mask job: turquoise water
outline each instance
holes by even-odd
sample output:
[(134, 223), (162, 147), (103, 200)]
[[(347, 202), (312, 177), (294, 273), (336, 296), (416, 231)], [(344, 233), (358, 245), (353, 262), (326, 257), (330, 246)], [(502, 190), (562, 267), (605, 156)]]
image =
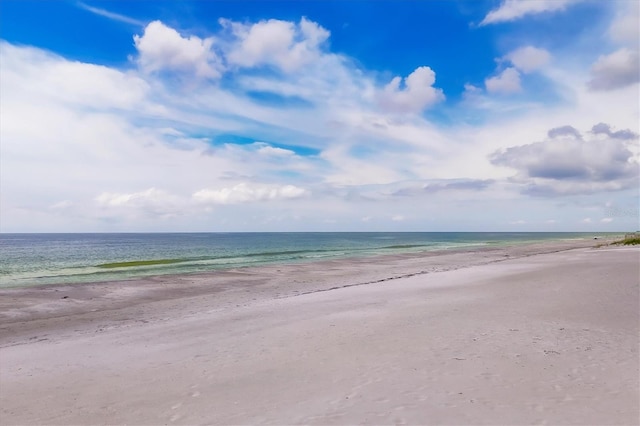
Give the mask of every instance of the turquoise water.
[(324, 259), (385, 254), (411, 253), (434, 250), (522, 243), (533, 241), (589, 238), (607, 234), (581, 233), (184, 233), (152, 234), (0, 234), (0, 287), (16, 287), (60, 283), (74, 283), (119, 280), (143, 276), (200, 272), (267, 264), (317, 261)]

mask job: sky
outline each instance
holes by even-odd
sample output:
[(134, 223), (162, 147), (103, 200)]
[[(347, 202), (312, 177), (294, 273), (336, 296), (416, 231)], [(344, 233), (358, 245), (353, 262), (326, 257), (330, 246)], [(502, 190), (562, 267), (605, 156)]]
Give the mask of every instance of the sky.
[(275, 231), (633, 231), (639, 229), (640, 115), (639, 2), (632, 0), (422, 0), (291, 0), (61, 1), (2, 0), (0, 7), (0, 232), (216, 232)]

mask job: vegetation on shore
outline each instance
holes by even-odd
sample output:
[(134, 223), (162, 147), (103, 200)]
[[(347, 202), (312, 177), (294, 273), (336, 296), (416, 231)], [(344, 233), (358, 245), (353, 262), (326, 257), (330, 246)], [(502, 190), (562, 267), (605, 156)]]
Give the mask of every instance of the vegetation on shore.
[(594, 248), (600, 248), (614, 245), (618, 246), (622, 245), (626, 246), (633, 245), (640, 245), (640, 232), (635, 232), (637, 233), (626, 234), (624, 238), (620, 240), (614, 241), (609, 243), (605, 243), (597, 244)]
[(610, 243), (613, 245), (639, 245), (640, 243), (640, 235), (632, 235), (630, 236), (625, 236), (625, 238), (621, 240)]

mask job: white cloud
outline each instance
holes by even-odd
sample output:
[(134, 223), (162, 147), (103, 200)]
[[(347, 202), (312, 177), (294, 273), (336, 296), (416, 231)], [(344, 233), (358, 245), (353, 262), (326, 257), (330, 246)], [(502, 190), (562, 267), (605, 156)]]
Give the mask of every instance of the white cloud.
[(582, 223), (588, 224), (593, 222), (591, 218), (588, 217), (581, 220)]
[(143, 101), (150, 91), (150, 85), (143, 79), (132, 73), (127, 73), (103, 66), (71, 61), (41, 50), (29, 47), (18, 47), (0, 40), (0, 62), (2, 66), (3, 98), (19, 101), (29, 96), (37, 98), (39, 103), (46, 102), (59, 102), (97, 108), (119, 108), (123, 109), (140, 108)]
[(506, 94), (515, 93), (521, 91), (520, 78), (520, 73), (514, 68), (510, 67), (505, 69), (499, 75), (486, 79), (485, 82), (486, 90), (491, 93), (499, 93)]
[(256, 142), (249, 144), (237, 144), (227, 143), (220, 145), (214, 145), (206, 150), (206, 156), (220, 160), (224, 159), (230, 164), (224, 173), (225, 179), (232, 178), (245, 179), (259, 176), (259, 177), (279, 180), (280, 176), (287, 174), (314, 176), (316, 173), (320, 173), (319, 168), (323, 163), (314, 156), (304, 156), (298, 155), (292, 150), (276, 147), (263, 142)]
[(593, 90), (612, 90), (626, 87), (640, 82), (640, 57), (637, 50), (633, 50), (626, 48), (622, 48), (610, 54), (602, 56), (595, 62), (591, 69), (592, 78), (588, 83), (589, 88)]
[(550, 61), (551, 55), (547, 50), (530, 46), (525, 46), (512, 51), (503, 57), (508, 60), (519, 70), (525, 73), (529, 73), (538, 70), (546, 65)]
[(295, 152), (290, 150), (272, 146), (268, 144), (261, 142), (257, 142), (253, 144), (257, 146), (257, 151), (259, 154), (271, 157), (280, 157), (289, 158), (295, 156)]
[[(638, 155), (632, 151), (634, 142), (631, 138), (621, 139), (608, 135), (604, 138), (595, 137), (585, 138), (575, 129), (568, 125), (548, 131), (549, 139), (525, 145), (511, 147), (497, 151), (491, 157), (493, 164), (511, 167), (519, 171), (513, 180), (524, 185), (523, 191), (535, 195), (577, 194), (621, 190), (638, 186)], [(634, 134), (634, 140), (639, 136)], [(604, 125), (593, 126), (599, 128)]]
[(609, 223), (613, 221), (613, 218), (607, 217), (603, 218), (602, 218), (600, 222), (605, 223)]
[[(431, 229), (507, 230), (509, 220), (524, 217), (534, 226), (531, 214), (557, 218), (567, 231), (586, 215), (595, 216), (573, 203), (579, 195), (596, 206), (605, 198), (620, 206), (637, 205), (637, 180), (598, 178), (610, 170), (626, 170), (624, 145), (632, 152), (638, 125), (637, 93), (630, 91), (587, 91), (587, 69), (563, 68), (565, 57), (554, 52), (554, 59), (540, 69), (546, 85), (562, 87), (561, 102), (547, 102), (515, 97), (488, 96), (478, 87), (467, 86), (470, 101), (458, 105), (454, 97), (433, 116), (448, 115), (447, 125), (420, 114), (397, 114), (401, 112), (419, 112), (442, 98), (442, 92), (434, 86), (434, 72), (425, 66), (403, 82), (400, 77), (386, 89), (373, 79), (381, 73), (361, 68), (357, 61), (331, 52), (317, 23), (289, 22), (295, 37), (278, 60), (255, 55), (250, 70), (241, 65), (219, 66), (243, 44), (226, 28), (193, 46), (206, 57), (205, 40), (211, 40), (215, 57), (159, 60), (154, 72), (141, 66), (128, 70), (71, 61), (39, 49), (1, 44), (0, 197), (3, 231), (107, 231), (292, 230), (365, 230), (390, 228), (406, 230)], [(185, 97), (191, 79), (167, 75), (168, 71), (197, 76), (198, 64), (222, 72), (231, 84), (200, 84)], [(569, 156), (588, 179), (541, 177), (545, 162), (553, 166)], [(516, 82), (541, 62), (521, 60), (511, 51)], [(491, 163), (490, 153), (511, 149), (505, 164)], [(401, 222), (390, 222), (397, 212), (418, 211), (422, 214)], [(268, 92), (276, 101), (260, 103), (246, 92)], [(638, 216), (626, 215), (612, 224), (618, 227), (633, 226)], [(307, 40), (307, 53), (296, 57), (291, 49)], [(270, 142), (231, 143), (237, 135)], [(569, 123), (582, 130), (602, 121), (585, 134), (563, 125)], [(482, 212), (472, 224), (465, 215), (470, 211)], [(508, 89), (509, 73), (496, 86)], [(176, 31), (178, 44), (191, 38)], [(322, 224), (326, 216), (336, 220), (331, 226)], [(259, 69), (265, 64), (287, 72)], [(580, 140), (598, 145), (583, 149)], [(544, 146), (527, 147), (533, 141), (543, 141)], [(302, 196), (305, 202), (288, 202)], [(380, 107), (386, 93), (386, 109)]]
[(260, 184), (240, 183), (234, 186), (215, 190), (211, 189), (203, 189), (198, 191), (193, 194), (193, 199), (200, 203), (211, 204), (235, 204), (262, 201), (267, 201), (291, 199), (299, 198), (308, 195), (308, 191), (302, 188), (291, 185), (274, 185)]
[(62, 210), (70, 208), (74, 205), (71, 201), (67, 200), (65, 200), (55, 203), (48, 208), (52, 209), (57, 210)]
[(499, 7), (489, 12), (481, 22), (480, 25), (485, 25), (512, 21), (525, 17), (523, 16), (538, 14), (546, 12), (551, 12), (562, 11), (571, 4), (576, 3), (581, 0), (504, 0)]
[(144, 26), (144, 22), (131, 17), (109, 11), (104, 9), (93, 7), (81, 2), (76, 2), (77, 6), (83, 9), (98, 15), (117, 21), (140, 26)]
[(467, 84), (464, 84), (464, 88), (463, 97), (468, 98), (472, 98), (482, 93), (482, 89), (469, 83), (465, 83)]
[(622, 1), (618, 3), (618, 10), (615, 18), (609, 28), (609, 34), (612, 40), (616, 42), (628, 45), (636, 49), (637, 50), (640, 37), (640, 2), (636, 1)]
[(99, 195), (95, 198), (96, 201), (99, 205), (109, 207), (117, 207), (129, 205), (137, 202), (140, 200), (150, 200), (152, 201), (164, 198), (166, 194), (154, 188), (149, 188), (151, 189), (136, 193), (110, 193), (106, 192)]
[(231, 64), (243, 67), (254, 67), (262, 65), (270, 65), (275, 66), (286, 72), (293, 72), (321, 57), (321, 46), (330, 35), (328, 31), (312, 21), (302, 18), (298, 24), (274, 19), (264, 20), (254, 24), (245, 24), (224, 20), (219, 21), (223, 26), (230, 29), (235, 39), (227, 53), (227, 61)]
[(592, 65), (590, 78), (587, 84), (588, 88), (593, 91), (610, 91), (627, 87), (637, 84), (640, 80), (640, 4), (636, 1), (618, 1), (613, 4), (616, 10), (616, 15), (610, 24), (608, 34), (611, 41), (617, 46), (617, 50), (600, 56)]
[(379, 95), (379, 100), (382, 107), (388, 111), (399, 112), (419, 112), (432, 105), (445, 99), (442, 90), (434, 87), (435, 81), (435, 72), (430, 68), (426, 66), (422, 66), (413, 71), (411, 74), (404, 79), (404, 88), (400, 87), (402, 81), (402, 77), (394, 77), (391, 82), (387, 84)]
[(131, 193), (114, 193), (104, 192), (95, 197), (95, 201), (101, 209), (112, 210), (125, 210), (125, 215), (133, 214), (134, 216), (141, 215), (146, 215), (157, 216), (163, 218), (169, 218), (181, 213), (184, 207), (184, 200), (165, 191), (154, 188), (150, 188), (143, 191)]
[(598, 123), (592, 127), (591, 132), (595, 135), (605, 135), (609, 137), (614, 139), (625, 140), (633, 140), (638, 139), (638, 136), (639, 135), (628, 129), (613, 131), (611, 128), (611, 126), (605, 123)]
[(391, 220), (395, 222), (401, 222), (405, 220), (405, 216), (397, 214), (391, 217)]
[(142, 36), (134, 35), (134, 42), (139, 54), (137, 61), (141, 69), (147, 73), (152, 73), (170, 70), (191, 73), (198, 77), (215, 78), (221, 76), (221, 63), (213, 49), (214, 39), (210, 37), (204, 39), (194, 36), (183, 37), (174, 29), (167, 26), (159, 21), (153, 21), (147, 25)]

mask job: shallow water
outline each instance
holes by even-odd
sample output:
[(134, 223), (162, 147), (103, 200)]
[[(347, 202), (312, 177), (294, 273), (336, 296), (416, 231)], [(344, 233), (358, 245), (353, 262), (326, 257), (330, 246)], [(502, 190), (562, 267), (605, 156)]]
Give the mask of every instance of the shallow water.
[(0, 287), (16, 287), (60, 283), (73, 283), (118, 280), (144, 276), (200, 272), (267, 264), (286, 263), (371, 255), (409, 253), (435, 250), (523, 243), (535, 241), (577, 239), (603, 237), (612, 234), (576, 233), (443, 233), (191, 233), (101, 234), (0, 234)]

